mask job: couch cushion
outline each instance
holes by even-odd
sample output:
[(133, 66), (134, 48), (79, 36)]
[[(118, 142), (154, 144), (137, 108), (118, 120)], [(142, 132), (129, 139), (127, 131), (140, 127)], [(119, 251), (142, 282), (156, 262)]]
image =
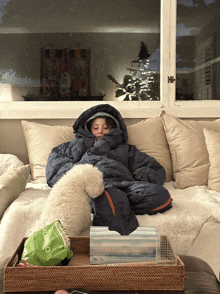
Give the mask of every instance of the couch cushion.
[(1, 176), (0, 177), (0, 218), (2, 217), (4, 213), (7, 208), (19, 195), (25, 188), (29, 178), (30, 172), (30, 166), (28, 165), (24, 165), (17, 168), (11, 169), (5, 173)]
[(73, 133), (72, 127), (64, 126), (53, 126), (32, 122), (26, 121), (22, 121), (22, 126), (24, 134), (28, 152), (29, 162), (31, 165), (31, 170), (32, 180), (36, 183), (46, 183), (45, 169), (48, 157), (52, 149), (60, 144), (65, 142), (74, 140), (75, 136)]
[[(53, 148), (60, 144), (68, 141), (72, 141), (75, 137), (73, 133), (72, 127), (64, 126), (53, 126), (27, 121), (21, 121), (27, 147), (29, 160), (31, 167), (32, 180), (37, 183), (46, 183), (45, 170), (48, 156)], [(128, 127), (129, 143), (137, 146), (139, 150), (152, 156), (162, 164), (166, 171), (166, 181), (170, 181), (173, 180), (172, 173), (172, 167), (171, 158), (168, 145), (163, 128), (162, 122), (160, 117), (150, 118)]]
[(128, 134), (128, 143), (134, 145), (141, 151), (153, 157), (165, 168), (166, 172), (166, 181), (173, 181), (172, 165), (171, 156), (169, 149), (162, 122), (161, 117), (148, 118), (150, 119), (143, 120), (133, 125), (127, 126)]
[(19, 160), (18, 157), (12, 154), (0, 154), (0, 176), (7, 172), (8, 171), (14, 168), (19, 167), (24, 165), (22, 161)]
[(169, 115), (163, 112), (161, 116), (170, 150), (172, 159), (174, 179), (176, 183), (176, 188), (184, 188), (192, 186), (201, 185), (207, 184), (208, 180), (209, 166), (210, 166), (208, 153), (206, 145), (205, 138), (203, 132), (203, 128), (205, 128), (220, 132), (220, 119), (213, 121), (205, 121), (185, 120)]
[(213, 190), (220, 192), (220, 142), (220, 133), (204, 128), (204, 132), (207, 149), (208, 151), (210, 166), (208, 178), (208, 187)]

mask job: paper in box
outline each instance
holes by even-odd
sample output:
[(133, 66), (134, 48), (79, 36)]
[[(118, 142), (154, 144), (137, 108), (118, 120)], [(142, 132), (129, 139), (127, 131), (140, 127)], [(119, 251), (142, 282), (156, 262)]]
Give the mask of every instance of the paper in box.
[(121, 263), (144, 262), (149, 262), (147, 261), (155, 262), (160, 256), (160, 237), (158, 233), (154, 227), (139, 227), (133, 232), (129, 235), (120, 235), (118, 232), (109, 230), (108, 227), (97, 227), (93, 226), (95, 227), (91, 227), (90, 234), (90, 264), (116, 264)]

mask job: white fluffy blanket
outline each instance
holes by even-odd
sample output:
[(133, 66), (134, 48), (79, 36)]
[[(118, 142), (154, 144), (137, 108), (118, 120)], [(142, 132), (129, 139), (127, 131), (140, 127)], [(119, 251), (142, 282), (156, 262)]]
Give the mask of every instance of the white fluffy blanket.
[(196, 239), (205, 223), (212, 221), (220, 222), (220, 193), (208, 189), (206, 185), (191, 187), (184, 189), (175, 189), (174, 182), (169, 182), (164, 185), (169, 191), (173, 199), (172, 208), (164, 213), (160, 213), (151, 216), (147, 215), (137, 216), (140, 226), (155, 226), (161, 235), (162, 234), (169, 236), (173, 246), (178, 254), (187, 254), (190, 247)]
[[(218, 193), (208, 189), (207, 186), (199, 186), (188, 188), (182, 190), (174, 188), (174, 182), (165, 183), (165, 187), (169, 190), (173, 199), (173, 208), (164, 213), (159, 213), (155, 215), (151, 216), (146, 215), (142, 216), (137, 216), (140, 226), (155, 226), (160, 233), (173, 237), (177, 237), (177, 249), (179, 254), (187, 253), (188, 249), (197, 237), (204, 224), (210, 221), (220, 222), (220, 193)], [(45, 204), (51, 188), (44, 184), (36, 184), (28, 183), (26, 190), (12, 203), (5, 213), (0, 224), (0, 268), (3, 267), (8, 259), (13, 253), (22, 239), (38, 218)]]

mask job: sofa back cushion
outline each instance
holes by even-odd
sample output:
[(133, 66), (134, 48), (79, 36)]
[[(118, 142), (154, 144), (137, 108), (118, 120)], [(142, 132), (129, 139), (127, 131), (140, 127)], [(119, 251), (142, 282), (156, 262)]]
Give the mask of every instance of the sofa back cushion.
[(163, 113), (161, 114), (162, 120), (164, 127), (172, 158), (173, 170), (174, 179), (176, 183), (176, 188), (184, 188), (192, 186), (201, 185), (207, 184), (208, 180), (209, 168), (210, 167), (209, 158), (204, 135), (203, 128), (220, 132), (220, 119), (213, 121), (207, 121), (185, 120)]
[(154, 117), (147, 119), (143, 120), (133, 125), (127, 127), (128, 133), (128, 143), (134, 145), (141, 151), (153, 157), (165, 168), (166, 174), (166, 181), (173, 181), (172, 163), (171, 156), (167, 140), (165, 134), (163, 126), (161, 117)]
[(60, 144), (65, 142), (74, 140), (75, 136), (73, 133), (72, 127), (66, 126), (53, 126), (32, 122), (26, 121), (22, 121), (22, 126), (28, 152), (29, 162), (31, 165), (31, 170), (32, 180), (36, 183), (46, 183), (45, 169), (48, 157), (52, 149)]
[(207, 149), (209, 158), (210, 166), (208, 178), (208, 187), (213, 190), (219, 192), (220, 192), (220, 132), (217, 133), (217, 132), (204, 128), (204, 132)]
[[(27, 121), (21, 121), (27, 147), (29, 160), (31, 167), (32, 180), (37, 183), (46, 183), (45, 170), (48, 157), (52, 149), (62, 143), (74, 140), (75, 136), (72, 127), (66, 126), (53, 126)], [(163, 127), (162, 121), (160, 117), (153, 118), (147, 119), (128, 127), (128, 131), (129, 143), (135, 145), (140, 151), (144, 152), (158, 160), (164, 167), (166, 171), (166, 181), (169, 181), (173, 179), (172, 174), (172, 167), (171, 158)]]

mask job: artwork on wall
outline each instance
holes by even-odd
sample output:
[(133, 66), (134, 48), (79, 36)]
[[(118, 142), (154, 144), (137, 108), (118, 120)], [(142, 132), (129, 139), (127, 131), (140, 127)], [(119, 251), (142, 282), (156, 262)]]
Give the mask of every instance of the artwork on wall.
[(46, 100), (88, 100), (90, 96), (90, 50), (77, 48), (75, 49), (64, 48), (62, 49), (41, 49), (41, 72), (42, 94)]

